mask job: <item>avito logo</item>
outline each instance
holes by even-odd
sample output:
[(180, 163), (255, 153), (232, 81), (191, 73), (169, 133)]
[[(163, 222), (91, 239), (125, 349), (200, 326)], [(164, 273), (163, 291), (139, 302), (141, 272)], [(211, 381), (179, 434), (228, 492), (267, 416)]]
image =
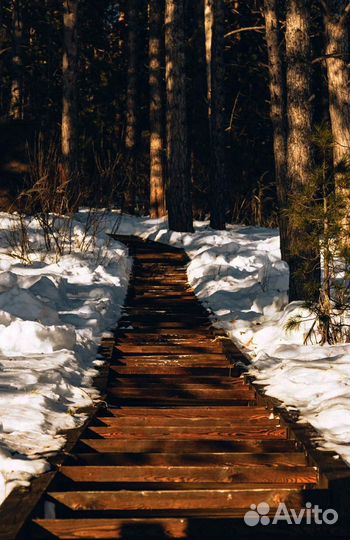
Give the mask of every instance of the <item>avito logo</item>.
[(318, 505), (313, 505), (309, 502), (306, 503), (304, 508), (297, 510), (287, 507), (285, 503), (281, 503), (279, 504), (273, 517), (269, 516), (270, 512), (270, 508), (269, 504), (265, 502), (262, 502), (257, 505), (255, 504), (250, 505), (250, 510), (247, 511), (244, 517), (244, 521), (247, 525), (252, 527), (258, 525), (258, 524), (266, 526), (270, 524), (274, 525), (280, 522), (284, 522), (291, 525), (294, 524), (299, 524), (302, 522), (305, 524), (314, 524), (318, 525), (322, 524), (331, 525), (335, 524), (338, 520), (338, 513), (333, 509), (322, 510)]

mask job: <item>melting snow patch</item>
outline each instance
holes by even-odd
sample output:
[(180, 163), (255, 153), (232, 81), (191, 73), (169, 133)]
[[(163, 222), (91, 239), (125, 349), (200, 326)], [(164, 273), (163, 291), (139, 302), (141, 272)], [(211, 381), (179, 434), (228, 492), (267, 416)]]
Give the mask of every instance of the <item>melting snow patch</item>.
[[(90, 404), (99, 394), (90, 386), (101, 360), (96, 360), (96, 351), (101, 335), (115, 325), (119, 317), (127, 288), (130, 269), (130, 260), (125, 246), (119, 242), (107, 240), (105, 232), (101, 230), (88, 251), (84, 253), (78, 251), (62, 256), (57, 262), (56, 257), (39, 249), (44, 242), (40, 228), (34, 221), (29, 226), (29, 241), (32, 247), (33, 264), (27, 265), (11, 256), (11, 247), (8, 242), (8, 236), (13, 229), (17, 219), (15, 215), (0, 213), (0, 460), (0, 503), (17, 485), (26, 485), (31, 477), (47, 470), (48, 464), (44, 458), (61, 449), (65, 442), (62, 432), (79, 426), (85, 419), (84, 414), (76, 413), (80, 408)], [(74, 230), (73, 244), (82, 237), (84, 214), (77, 214)], [(104, 246), (103, 263), (99, 257), (101, 246)]]

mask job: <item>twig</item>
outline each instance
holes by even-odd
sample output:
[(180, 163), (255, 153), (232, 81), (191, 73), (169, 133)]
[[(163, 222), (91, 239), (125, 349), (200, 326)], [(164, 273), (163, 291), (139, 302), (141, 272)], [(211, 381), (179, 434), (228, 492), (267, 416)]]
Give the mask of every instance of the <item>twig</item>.
[(254, 26), (250, 27), (245, 27), (233, 30), (224, 35), (225, 39), (226, 38), (239, 33), (249, 31), (255, 31), (260, 32), (265, 29), (265, 26)]

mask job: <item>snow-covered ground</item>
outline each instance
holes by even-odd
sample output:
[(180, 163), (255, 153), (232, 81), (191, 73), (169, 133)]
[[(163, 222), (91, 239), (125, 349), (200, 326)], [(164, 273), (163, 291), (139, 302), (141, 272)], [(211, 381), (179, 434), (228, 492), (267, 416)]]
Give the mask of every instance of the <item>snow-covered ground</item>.
[[(99, 363), (96, 359), (96, 347), (104, 331), (115, 325), (120, 315), (127, 287), (131, 261), (123, 244), (109, 240), (105, 233), (114, 228), (119, 213), (111, 213), (87, 230), (88, 213), (80, 211), (72, 225), (72, 251), (58, 258), (43, 248), (43, 233), (37, 222), (28, 220), (28, 242), (31, 264), (12, 257), (14, 248), (18, 249), (18, 225), (14, 216), (0, 213), (0, 503), (16, 485), (26, 483), (32, 475), (45, 471), (48, 466), (44, 458), (60, 449), (65, 441), (61, 431), (79, 426), (86, 419), (78, 410), (99, 396), (90, 386)], [(328, 346), (302, 345), (305, 326), (295, 333), (285, 334), (284, 325), (290, 315), (300, 311), (299, 303), (287, 304), (288, 268), (280, 259), (278, 231), (233, 225), (226, 231), (212, 231), (205, 222), (197, 222), (195, 234), (169, 232), (164, 221), (124, 216), (117, 234), (134, 234), (185, 248), (191, 260), (188, 269), (189, 280), (201, 301), (211, 309), (216, 326), (222, 327), (252, 361), (251, 371), (267, 389), (267, 393), (280, 399), (286, 406), (299, 408), (303, 420), (309, 421), (320, 433), (320, 446), (336, 451), (350, 462), (350, 404), (349, 393), (350, 351), (348, 345)]]
[(309, 421), (320, 433), (319, 446), (337, 452), (350, 463), (350, 344), (329, 346), (303, 345), (304, 337), (309, 327), (305, 322), (297, 332), (286, 333), (284, 326), (290, 317), (302, 311), (299, 303), (287, 304), (288, 267), (280, 258), (278, 231), (274, 230), (234, 225), (229, 227), (227, 231), (212, 231), (207, 223), (195, 222), (195, 234), (170, 232), (163, 221), (150, 220), (124, 216), (117, 234), (134, 234), (162, 242), (184, 247), (191, 260), (188, 269), (189, 280), (199, 298), (213, 312), (216, 326), (223, 328), (252, 361), (251, 372), (261, 384), (266, 385), (267, 394), (278, 398), (289, 408), (298, 408), (301, 414), (301, 421)]
[(96, 360), (96, 350), (103, 331), (115, 325), (120, 315), (127, 287), (130, 268), (130, 262), (125, 245), (107, 239), (102, 219), (88, 231), (83, 224), (88, 218), (83, 211), (72, 225), (72, 252), (59, 258), (44, 249), (43, 232), (36, 221), (27, 220), (30, 264), (21, 261), (9, 255), (18, 249), (19, 225), (15, 216), (0, 213), (0, 503), (16, 485), (25, 484), (32, 475), (45, 471), (49, 466), (43, 457), (60, 449), (66, 440), (60, 431), (80, 426), (85, 418), (84, 414), (79, 414), (78, 409), (90, 404), (99, 395), (90, 386), (100, 361)]

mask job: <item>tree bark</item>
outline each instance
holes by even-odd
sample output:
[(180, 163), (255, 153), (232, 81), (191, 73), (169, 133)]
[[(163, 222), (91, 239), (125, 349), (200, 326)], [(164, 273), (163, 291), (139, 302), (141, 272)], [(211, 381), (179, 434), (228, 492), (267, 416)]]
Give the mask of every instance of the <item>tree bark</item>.
[(166, 78), (167, 114), (166, 112), (167, 135), (168, 212), (169, 227), (171, 230), (193, 232), (190, 168), (188, 148), (186, 102), (186, 92), (184, 40), (184, 0), (166, 0), (165, 21)]
[(273, 130), (274, 157), (275, 163), (275, 176), (279, 214), (280, 244), (282, 259), (288, 262), (288, 239), (287, 235), (288, 227), (286, 211), (287, 209), (288, 191), (287, 178), (287, 156), (286, 151), (287, 145), (286, 112), (286, 104), (285, 87), (281, 54), (280, 47), (278, 9), (278, 0), (264, 0), (264, 9), (269, 73), (270, 101), (270, 114)]
[(325, 0), (325, 6), (324, 21), (326, 37), (326, 61), (329, 97), (329, 110), (334, 144), (333, 149), (333, 158), (336, 188), (339, 195), (345, 202), (344, 214), (342, 218), (342, 224), (344, 235), (344, 244), (350, 247), (350, 190), (349, 179), (340, 170), (342, 165), (350, 166), (350, 88), (349, 65), (349, 23), (347, 10), (348, 0), (337, 1), (331, 0)]
[(9, 117), (16, 120), (23, 119), (23, 62), (22, 53), (23, 31), (23, 25), (21, 9), (21, 0), (12, 0), (11, 6), (12, 24), (12, 74), (11, 91), (9, 113)]
[(126, 16), (128, 29), (127, 46), (127, 60), (128, 64), (127, 75), (126, 119), (125, 143), (126, 155), (126, 179), (124, 207), (127, 212), (133, 213), (135, 209), (135, 195), (137, 176), (136, 154), (137, 152), (137, 136), (138, 106), (137, 102), (138, 94), (138, 6), (137, 0), (128, 0), (126, 3)]
[(225, 117), (224, 74), (225, 76), (224, 55), (224, 0), (215, 0), (212, 5), (211, 60), (210, 70), (211, 74), (210, 127), (211, 143), (210, 203), (211, 215), (210, 224), (212, 228), (221, 230), (225, 229), (225, 221), (227, 194), (226, 183), (225, 160), (225, 133), (224, 129)]
[(164, 0), (149, 0), (149, 77), (150, 99), (149, 120), (150, 118), (150, 214), (151, 218), (158, 218), (166, 215), (165, 194), (165, 180), (164, 149), (165, 145), (163, 128), (165, 115), (164, 98), (164, 79), (162, 70), (164, 65), (164, 53), (163, 34), (164, 12)]
[[(208, 191), (210, 172), (210, 146), (208, 104), (206, 49), (204, 0), (190, 0), (188, 4), (189, 13), (188, 20), (189, 52), (187, 64), (187, 77), (189, 81), (188, 116), (191, 153), (191, 173), (194, 190), (193, 201), (194, 209), (200, 212), (205, 211), (208, 206)], [(203, 196), (206, 200), (203, 206)]]
[(69, 207), (72, 203), (72, 195), (76, 190), (76, 186), (73, 186), (73, 182), (77, 173), (77, 24), (78, 0), (63, 0), (63, 59), (62, 66), (63, 88), (62, 120), (61, 129), (61, 140), (62, 168), (61, 172), (62, 188), (70, 200)]
[(211, 74), (212, 52), (212, 37), (213, 15), (213, 0), (204, 0), (204, 6), (205, 28), (205, 43), (206, 55), (207, 77), (207, 98), (209, 106), (209, 116), (210, 114), (211, 92)]
[[(313, 163), (312, 138), (312, 117), (311, 58), (310, 30), (308, 0), (288, 0), (287, 5), (286, 30), (287, 91), (287, 107), (289, 126), (289, 132), (287, 148), (287, 159), (288, 181), (294, 196), (311, 180)], [(306, 291), (314, 286), (316, 296), (320, 283), (319, 249), (315, 246), (309, 245), (306, 239), (306, 232), (290, 224), (288, 230), (290, 253), (289, 261), (290, 273), (290, 285), (289, 290), (290, 300), (305, 300)], [(302, 267), (304, 276), (299, 275)]]

